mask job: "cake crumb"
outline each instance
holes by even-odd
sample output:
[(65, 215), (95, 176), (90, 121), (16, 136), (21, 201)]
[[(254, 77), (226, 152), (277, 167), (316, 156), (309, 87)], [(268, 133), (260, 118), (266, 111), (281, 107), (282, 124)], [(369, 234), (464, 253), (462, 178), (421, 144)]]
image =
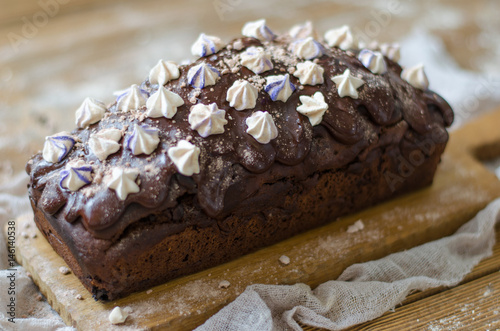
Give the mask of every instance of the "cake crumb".
[(229, 287), (230, 286), (230, 282), (226, 280), (222, 280), (221, 283), (220, 281), (218, 287), (221, 288), (225, 289)]
[(364, 229), (364, 224), (361, 219), (359, 220), (357, 220), (354, 224), (349, 226), (347, 230), (347, 233), (354, 233)]
[(79, 300), (83, 300), (83, 298), (81, 294), (77, 294), (75, 297), (75, 299)]
[(66, 267), (63, 266), (59, 268), (59, 272), (64, 275), (66, 275), (70, 273), (70, 270)]
[(290, 263), (290, 258), (288, 256), (284, 255), (283, 255), (279, 258), (279, 262), (283, 264), (284, 265), (289, 265)]
[(31, 238), (35, 239), (36, 237), (37, 239), (37, 234), (35, 233), (34, 232), (31, 236)]
[(42, 301), (43, 299), (42, 295), (41, 294), (37, 294), (35, 298), (37, 301)]
[(486, 287), (485, 293), (484, 291), (483, 296), (486, 297), (490, 295), (493, 291), (493, 289), (491, 283)]
[(30, 236), (25, 232), (23, 232), (25, 231), (21, 232), (21, 236), (26, 239), (27, 238)]
[(239, 39), (235, 41), (234, 42), (232, 46), (235, 50), (239, 50), (243, 49), (244, 45), (241, 39)]
[(108, 317), (109, 321), (113, 324), (119, 324), (124, 323), (128, 316), (128, 314), (122, 310), (119, 306), (116, 306), (111, 312)]
[(123, 311), (129, 315), (133, 312), (133, 309), (129, 306), (127, 306), (123, 308)]
[(150, 289), (146, 291), (146, 295), (147, 293), (148, 295), (152, 293), (153, 291), (154, 290)]

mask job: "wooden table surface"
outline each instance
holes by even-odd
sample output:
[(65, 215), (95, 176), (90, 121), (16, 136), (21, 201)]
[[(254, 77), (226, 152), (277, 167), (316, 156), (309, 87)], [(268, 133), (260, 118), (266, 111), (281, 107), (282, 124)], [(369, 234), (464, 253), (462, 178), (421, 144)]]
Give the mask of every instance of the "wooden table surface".
[[(0, 0), (0, 143), (8, 153), (0, 161), (0, 168), (22, 169), (29, 156), (40, 149), (45, 135), (64, 130), (71, 130), (74, 126), (74, 111), (87, 95), (110, 103), (114, 98), (112, 93), (144, 79), (152, 66), (161, 58), (180, 62), (190, 56), (189, 47), (201, 31), (216, 35), (227, 41), (238, 35), (245, 21), (266, 17), (270, 26), (279, 31), (285, 31), (294, 24), (311, 19), (319, 31), (347, 23), (358, 31), (383, 42), (401, 39), (416, 27), (423, 26), (442, 39), (447, 49), (460, 66), (468, 69), (500, 72), (500, 58), (494, 55), (498, 52), (500, 24), (498, 0), (386, 1), (376, 2), (367, 1), (272, 1), (215, 0), (165, 1), (155, 0), (133, 1), (101, 0), (28, 0), (24, 1)], [(383, 329), (392, 328), (441, 330), (458, 329), (467, 321), (478, 320), (488, 310), (498, 313), (500, 309), (497, 293), (500, 289), (499, 268), (500, 255), (498, 244), (494, 256), (478, 266), (462, 285), (454, 289), (434, 291), (413, 295), (396, 311), (405, 316), (406, 325), (396, 321), (391, 312), (369, 324), (354, 329)], [(441, 309), (429, 309), (438, 305)], [(487, 325), (477, 324), (487, 329)]]

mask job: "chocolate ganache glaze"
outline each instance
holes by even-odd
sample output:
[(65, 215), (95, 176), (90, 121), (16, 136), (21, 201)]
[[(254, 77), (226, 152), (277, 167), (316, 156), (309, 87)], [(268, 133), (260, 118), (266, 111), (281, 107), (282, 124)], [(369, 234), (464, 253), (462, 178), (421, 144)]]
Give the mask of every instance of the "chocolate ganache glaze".
[[(384, 56), (387, 69), (383, 74), (373, 74), (358, 58), (359, 51), (342, 49), (317, 42), (311, 45), (322, 49), (312, 61), (323, 68), (323, 83), (314, 85), (302, 85), (294, 74), (297, 64), (306, 61), (295, 55), (291, 36), (283, 35), (270, 42), (247, 37), (234, 40), (214, 54), (200, 58), (192, 64), (179, 66), (180, 77), (166, 82), (165, 88), (179, 95), (184, 101), (172, 118), (150, 118), (145, 115), (146, 105), (127, 111), (118, 110), (116, 102), (109, 107), (101, 120), (83, 129), (78, 129), (69, 134), (76, 142), (70, 152), (59, 162), (51, 163), (38, 154), (28, 163), (27, 170), (31, 177), (30, 194), (44, 212), (59, 220), (71, 223), (80, 222), (95, 238), (114, 240), (130, 225), (148, 215), (174, 208), (184, 196), (193, 196), (193, 203), (211, 218), (221, 219), (232, 213), (243, 215), (260, 211), (255, 208), (266, 208), (266, 203), (260, 203), (258, 207), (242, 205), (263, 185), (285, 179), (301, 180), (318, 172), (343, 168), (355, 160), (364, 158), (370, 150), (386, 145), (409, 135), (430, 136), (443, 142), (449, 138), (445, 129), (453, 120), (453, 113), (446, 101), (432, 91), (415, 88), (401, 77), (402, 68), (395, 62)], [(188, 120), (191, 106), (201, 103), (207, 105), (214, 103), (225, 112), (224, 132), (203, 137), (192, 128)], [(166, 151), (182, 140), (186, 140), (200, 149), (199, 162), (200, 171), (190, 176), (181, 175)], [(115, 191), (106, 186), (104, 179), (117, 167), (140, 170), (137, 180), (140, 192), (130, 194), (122, 201)], [(60, 187), (61, 173), (70, 161), (83, 160), (92, 167), (93, 181), (75, 192)], [(135, 123), (158, 129), (159, 143), (152, 154), (134, 155), (127, 146), (127, 140), (133, 132)], [(271, 114), (278, 131), (277, 137), (266, 144), (259, 143), (247, 130), (246, 119), (256, 111), (263, 111)], [(102, 161), (89, 149), (89, 137), (107, 128), (121, 129), (122, 137), (118, 142), (122, 147)], [(257, 88), (258, 94), (255, 108), (237, 111), (226, 99), (227, 92), (236, 80), (247, 80)], [(297, 111), (300, 96), (311, 96), (320, 91), (328, 107), (319, 125), (312, 126), (308, 118)], [(273, 69), (257, 74), (241, 64), (241, 53), (251, 46), (263, 48), (270, 55)], [(269, 93), (265, 91), (266, 77), (287, 74), (294, 89), (287, 101), (273, 101)], [(218, 71), (220, 77), (214, 85), (197, 88), (191, 86), (187, 71), (201, 63), (207, 63)], [(348, 68), (351, 74), (365, 83), (357, 89), (358, 98), (340, 97), (333, 77), (343, 74)], [(139, 86), (145, 99), (158, 90), (159, 86), (147, 80)], [(175, 214), (172, 218), (172, 233), (181, 231), (187, 224), (179, 224)], [(406, 145), (402, 142), (400, 146), (404, 155)]]

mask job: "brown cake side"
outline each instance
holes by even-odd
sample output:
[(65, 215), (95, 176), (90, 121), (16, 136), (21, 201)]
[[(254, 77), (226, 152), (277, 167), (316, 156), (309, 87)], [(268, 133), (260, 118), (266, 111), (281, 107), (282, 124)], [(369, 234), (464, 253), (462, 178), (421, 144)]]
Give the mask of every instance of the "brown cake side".
[[(323, 48), (314, 61), (324, 69), (323, 84), (304, 85), (292, 74), (288, 79), (296, 88), (284, 102), (275, 100), (267, 89), (265, 78), (294, 71), (299, 63), (305, 62), (291, 45), (295, 42), (289, 35), (270, 41), (260, 41), (255, 38), (237, 39), (211, 56), (203, 57), (192, 64), (179, 67), (180, 77), (169, 81), (164, 86), (185, 100), (173, 117), (149, 118), (146, 106), (126, 111), (119, 109), (120, 101), (110, 106), (100, 121), (70, 134), (78, 141), (60, 161), (50, 163), (39, 153), (26, 166), (30, 177), (30, 197), (38, 227), (96, 299), (111, 300), (161, 283), (173, 278), (211, 267), (397, 195), (430, 185), (448, 138), (445, 128), (452, 123), (453, 113), (445, 101), (428, 89), (416, 88), (401, 78), (401, 66), (384, 56), (387, 72), (375, 74), (361, 62), (359, 50), (345, 50), (320, 44)], [(211, 103), (226, 111), (224, 132), (204, 137), (194, 129), (188, 118), (193, 105)], [(168, 151), (181, 140), (189, 141), (200, 148), (199, 173), (182, 176), (179, 166), (173, 163)], [(268, 143), (260, 143), (248, 132), (246, 119), (257, 110), (267, 111), (276, 123), (278, 135)], [(140, 191), (119, 199), (115, 189), (110, 189), (107, 180), (115, 167), (140, 169), (138, 184)], [(89, 138), (109, 127), (119, 129), (124, 135), (119, 141), (122, 147), (104, 160), (100, 160), (89, 146)], [(237, 110), (228, 103), (227, 90), (239, 79), (250, 81), (258, 90), (257, 105), (249, 109)], [(135, 134), (132, 127), (134, 123), (146, 124), (159, 130), (159, 142), (153, 153), (133, 155), (129, 137)], [(92, 182), (75, 191), (65, 188), (63, 169), (74, 160), (82, 160), (91, 167)], [(263, 47), (272, 57), (273, 68), (257, 75), (242, 64), (240, 54), (252, 46)], [(298, 106), (304, 103), (300, 96), (311, 96), (320, 91), (328, 107), (320, 123), (313, 126), (310, 119), (297, 111)], [(219, 71), (220, 77), (212, 87), (193, 88), (187, 72), (200, 63), (208, 63)], [(334, 78), (347, 70), (365, 83), (357, 89), (358, 97), (341, 96)], [(160, 88), (147, 79), (140, 87), (149, 97)]]

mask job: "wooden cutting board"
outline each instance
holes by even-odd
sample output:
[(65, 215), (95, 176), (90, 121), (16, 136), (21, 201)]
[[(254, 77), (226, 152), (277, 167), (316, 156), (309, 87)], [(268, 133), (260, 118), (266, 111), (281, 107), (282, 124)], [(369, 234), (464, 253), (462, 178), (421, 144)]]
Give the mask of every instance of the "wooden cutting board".
[[(66, 265), (37, 230), (30, 214), (18, 218), (17, 233), (25, 232), (23, 236), (19, 235), (16, 244), (16, 258), (32, 275), (33, 279), (54, 309), (59, 312), (66, 323), (82, 330), (166, 329), (170, 330), (191, 329), (201, 324), (209, 317), (231, 301), (249, 285), (254, 283), (277, 284), (293, 284), (302, 282), (314, 287), (323, 282), (334, 279), (349, 265), (378, 258), (451, 234), (493, 199), (500, 196), (500, 183), (493, 173), (486, 169), (478, 160), (500, 156), (500, 110), (478, 119), (452, 134), (432, 187), (392, 200), (356, 214), (341, 218), (332, 223), (217, 267), (189, 276), (177, 279), (143, 292), (133, 294), (125, 298), (108, 303), (95, 302), (73, 274), (64, 275), (59, 272), (59, 268)], [(108, 321), (109, 312), (116, 306), (126, 307), (132, 312), (124, 325), (112, 326)], [(362, 219), (365, 229), (352, 233), (347, 232), (347, 227)], [(280, 265), (279, 258), (283, 255), (289, 256), (290, 265)], [(218, 286), (223, 279), (230, 282), (229, 288), (223, 289)], [(82, 296), (83, 300), (75, 299), (77, 294)]]

